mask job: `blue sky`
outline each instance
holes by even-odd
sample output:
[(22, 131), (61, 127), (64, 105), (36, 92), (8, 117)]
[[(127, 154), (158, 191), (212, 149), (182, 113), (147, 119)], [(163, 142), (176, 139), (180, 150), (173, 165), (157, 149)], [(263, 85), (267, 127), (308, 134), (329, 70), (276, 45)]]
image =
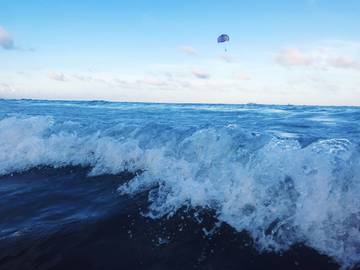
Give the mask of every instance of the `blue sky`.
[[(95, 1), (91, 0), (51, 1), (0, 0), (0, 98), (64, 99), (71, 100), (100, 100), (138, 102), (243, 103), (318, 105), (351, 105), (360, 106), (360, 31), (359, 24), (360, 0), (296, 0), (292, 1), (274, 0), (243, 1), (223, 0), (167, 0)], [(220, 34), (229, 34), (230, 42), (221, 45), (215, 41)]]

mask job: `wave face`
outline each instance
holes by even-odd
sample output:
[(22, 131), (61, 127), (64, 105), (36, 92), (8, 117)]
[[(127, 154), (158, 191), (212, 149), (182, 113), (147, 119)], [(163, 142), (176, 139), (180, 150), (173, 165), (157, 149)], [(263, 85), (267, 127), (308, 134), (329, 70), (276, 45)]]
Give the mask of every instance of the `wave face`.
[[(117, 103), (98, 101), (86, 102), (14, 100), (0, 100), (0, 175), (8, 175), (43, 166), (58, 168), (68, 166), (90, 167), (89, 177), (127, 172), (137, 174), (134, 178), (118, 187), (118, 195), (134, 195), (146, 192), (149, 205), (148, 210), (143, 212), (144, 216), (155, 219), (165, 216), (169, 218), (180, 208), (209, 209), (215, 212), (219, 223), (226, 223), (240, 232), (246, 230), (251, 236), (258, 251), (284, 251), (298, 243), (303, 243), (332, 258), (345, 268), (360, 262), (360, 107), (327, 107), (305, 106), (165, 104)], [(205, 235), (213, 232), (204, 230)]]

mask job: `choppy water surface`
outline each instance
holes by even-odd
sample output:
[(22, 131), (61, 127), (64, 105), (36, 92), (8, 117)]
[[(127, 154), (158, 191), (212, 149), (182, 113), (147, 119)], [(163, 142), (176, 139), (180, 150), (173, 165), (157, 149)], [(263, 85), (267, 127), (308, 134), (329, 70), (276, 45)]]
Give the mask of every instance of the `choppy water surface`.
[(60, 269), (64, 267), (96, 269), (212, 269), (294, 269), (322, 269), (357, 268), (360, 258), (360, 107), (336, 107), (253, 105), (150, 104), (134, 103), (16, 100), (0, 100), (0, 265), (7, 269)]

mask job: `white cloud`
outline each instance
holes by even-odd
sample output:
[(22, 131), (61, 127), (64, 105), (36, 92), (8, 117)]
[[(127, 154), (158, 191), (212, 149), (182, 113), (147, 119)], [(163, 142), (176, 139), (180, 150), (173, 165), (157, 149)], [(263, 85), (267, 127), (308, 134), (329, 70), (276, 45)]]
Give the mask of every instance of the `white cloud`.
[(226, 52), (220, 52), (219, 51), (218, 56), (228, 62), (232, 62), (232, 60), (233, 60), (231, 55)]
[(171, 78), (172, 78), (172, 74), (170, 72), (166, 72), (165, 70), (164, 74), (166, 77)]
[(180, 48), (180, 49), (190, 55), (194, 55), (194, 56), (198, 54), (198, 51), (195, 49), (189, 46), (185, 46), (181, 45)]
[(318, 82), (322, 82), (325, 80), (321, 77), (317, 76), (309, 76), (307, 77), (311, 80), (309, 81)]
[(128, 83), (127, 81), (121, 80), (116, 78), (116, 79), (113, 80), (122, 88), (127, 89), (140, 89), (140, 85), (136, 83)]
[(151, 85), (162, 85), (165, 83), (161, 80), (153, 77), (147, 77), (142, 81), (145, 83)]
[(199, 78), (206, 79), (210, 76), (206, 71), (198, 69), (199, 68), (193, 67), (192, 69), (192, 73), (197, 77)]
[(314, 88), (322, 91), (329, 92), (336, 92), (340, 90), (340, 89), (339, 85), (333, 82), (329, 81), (324, 78), (320, 76), (308, 76), (310, 83)]
[(233, 78), (237, 79), (246, 80), (250, 80), (250, 76), (245, 72), (233, 72)]
[(72, 77), (81, 81), (90, 81), (94, 79), (90, 76), (76, 75), (72, 75)]
[(138, 84), (132, 83), (134, 84), (125, 84), (121, 85), (122, 88), (129, 89), (140, 89), (140, 86)]
[[(307, 66), (315, 69), (321, 71), (329, 71), (329, 68), (334, 68), (355, 69), (360, 70), (360, 61), (353, 59), (350, 55), (352, 52), (355, 56), (360, 47), (360, 44), (354, 44), (350, 43), (352, 44), (345, 47), (338, 48), (324, 47), (318, 47), (306, 54), (300, 51), (296, 48), (287, 48), (285, 47), (281, 48), (281, 53), (273, 55), (273, 60), (278, 64), (287, 67), (303, 66), (303, 67)], [(341, 51), (345, 51), (349, 53), (349, 55), (345, 54), (341, 54)]]
[(6, 83), (2, 82), (0, 85), (4, 87), (10, 87), (10, 85)]
[(54, 80), (63, 81), (65, 81), (64, 75), (61, 73), (48, 73), (48, 77)]
[(106, 80), (99, 78), (94, 78), (94, 81), (101, 83), (108, 84), (110, 85)]
[(16, 91), (16, 89), (11, 86), (11, 84), (6, 83), (2, 82), (0, 85), (0, 93), (7, 94), (15, 93)]
[(179, 77), (189, 77), (189, 74), (184, 72), (178, 72), (175, 74)]
[(285, 82), (286, 80), (287, 84), (292, 85), (299, 85), (307, 81), (306, 80), (305, 78), (285, 78)]
[(341, 89), (339, 82), (336, 81), (331, 78), (325, 78), (321, 76), (315, 75), (308, 75), (310, 76), (295, 78), (285, 78), (286, 83), (291, 86), (295, 89), (314, 89), (318, 90), (322, 92), (334, 93), (340, 91)]
[(190, 82), (186, 81), (181, 81), (180, 83), (182, 87), (184, 87), (188, 88), (192, 86), (192, 84)]
[(106, 84), (111, 87), (113, 87), (113, 85), (111, 83), (104, 79), (100, 78), (98, 78), (90, 76), (79, 75), (75, 74), (76, 75), (72, 75), (72, 78), (74, 78), (81, 81), (86, 82), (94, 82)]
[(339, 68), (351, 68), (360, 69), (360, 61), (357, 61), (353, 60), (350, 56), (346, 55), (341, 55), (343, 56), (336, 57), (332, 57), (329, 62), (331, 66)]
[(311, 64), (313, 60), (309, 57), (295, 48), (282, 48), (282, 53), (273, 56), (274, 60), (279, 64), (285, 66), (298, 66), (309, 65)]
[(20, 71), (19, 70), (15, 72), (20, 76), (29, 78), (33, 78), (33, 76), (26, 72)]
[(13, 44), (13, 39), (11, 37), (9, 33), (7, 33), (0, 25), (0, 46), (4, 49), (15, 49), (14, 42)]

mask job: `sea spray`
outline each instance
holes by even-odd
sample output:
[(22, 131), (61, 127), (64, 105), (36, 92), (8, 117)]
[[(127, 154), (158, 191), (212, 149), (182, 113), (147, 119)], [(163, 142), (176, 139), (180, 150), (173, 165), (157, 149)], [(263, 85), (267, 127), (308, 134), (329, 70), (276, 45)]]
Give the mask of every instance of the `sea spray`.
[[(99, 102), (23, 101), (1, 100), (0, 123), (0, 175), (10, 180), (2, 181), (3, 205), (12, 206), (10, 202), (36, 199), (25, 194), (36, 194), (35, 190), (39, 187), (45, 195), (37, 199), (53, 198), (44, 191), (48, 185), (55, 188), (49, 190), (61, 198), (77, 198), (79, 194), (98, 197), (89, 199), (92, 203), (108, 201), (109, 208), (100, 207), (96, 212), (91, 206), (84, 206), (85, 211), (74, 201), (64, 199), (57, 209), (55, 201), (37, 202), (45, 207), (41, 212), (33, 210), (34, 217), (11, 215), (12, 211), (7, 210), (7, 221), (2, 222), (4, 236), (15, 227), (18, 232), (28, 232), (22, 228), (17, 228), (17, 224), (28, 224), (25, 228), (34, 228), (49, 218), (54, 222), (57, 216), (80, 217), (84, 220), (91, 216), (100, 216), (112, 211), (109, 197), (125, 204), (126, 197), (146, 199), (146, 206), (142, 206), (141, 213), (145, 219), (157, 221), (175, 218), (183, 208), (198, 214), (203, 210), (213, 214), (213, 226), (199, 228), (203, 235), (215, 235), (224, 226), (228, 226), (237, 232), (247, 232), (257, 252), (275, 251), (284, 252), (301, 243), (336, 260), (343, 268), (353, 266), (360, 261), (360, 143), (359, 109), (352, 107), (327, 107), (243, 105), (144, 104)], [(39, 181), (31, 180), (32, 170), (37, 168), (41, 174), (48, 174), (44, 168), (69, 169), (69, 175), (50, 176)], [(168, 236), (160, 235), (154, 239), (159, 247), (168, 244)], [(201, 227), (204, 223), (199, 215), (191, 214), (189, 218)], [(110, 175), (117, 187), (101, 182)], [(83, 176), (77, 179), (77, 168), (83, 168)], [(10, 182), (12, 173), (16, 176), (20, 184)], [(126, 232), (131, 231), (132, 239), (135, 239), (134, 228), (126, 228)], [(107, 188), (111, 196), (103, 198)], [(133, 175), (124, 180), (123, 174)], [(67, 179), (73, 179), (74, 184), (69, 184)]]

